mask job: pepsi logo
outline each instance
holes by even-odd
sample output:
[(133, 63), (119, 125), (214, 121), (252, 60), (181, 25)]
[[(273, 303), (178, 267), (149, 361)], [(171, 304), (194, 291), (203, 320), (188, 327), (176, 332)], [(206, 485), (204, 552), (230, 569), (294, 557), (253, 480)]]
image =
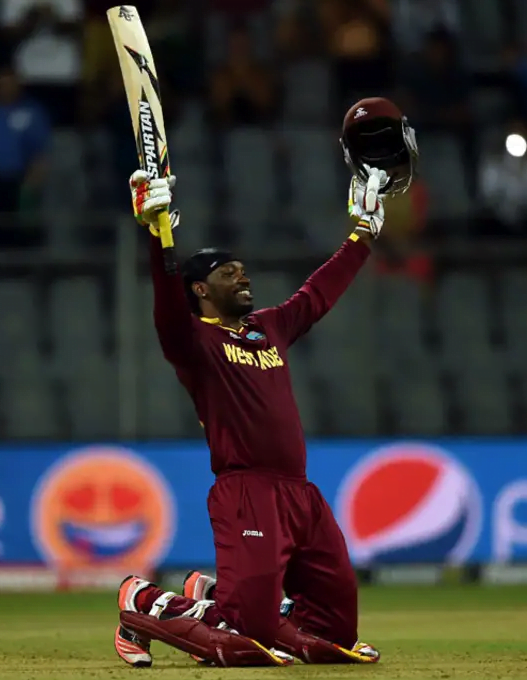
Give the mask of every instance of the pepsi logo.
[(352, 560), (360, 565), (376, 563), (435, 562), (463, 563), (469, 557), (480, 535), (482, 524), (482, 501), (478, 487), (466, 469), (443, 449), (422, 444), (405, 443), (386, 446), (375, 451), (352, 468), (339, 487), (336, 502), (338, 520), (346, 538)]

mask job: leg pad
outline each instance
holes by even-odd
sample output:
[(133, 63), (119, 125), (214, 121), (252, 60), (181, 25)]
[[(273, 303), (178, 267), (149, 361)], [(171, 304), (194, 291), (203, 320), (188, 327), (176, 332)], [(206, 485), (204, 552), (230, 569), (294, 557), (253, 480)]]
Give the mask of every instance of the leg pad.
[(203, 622), (192, 618), (182, 617), (160, 620), (148, 615), (126, 611), (120, 613), (121, 624), (127, 629), (131, 630), (145, 640), (158, 640), (189, 654), (200, 657), (218, 666), (230, 667), (243, 666), (274, 666), (288, 665), (285, 661), (255, 641), (240, 635), (216, 628), (212, 628)]
[(280, 621), (280, 625), (275, 645), (276, 649), (287, 653), (301, 660), (305, 663), (314, 664), (348, 664), (359, 663), (351, 651), (345, 650), (337, 645), (300, 630), (287, 618), (282, 617)]

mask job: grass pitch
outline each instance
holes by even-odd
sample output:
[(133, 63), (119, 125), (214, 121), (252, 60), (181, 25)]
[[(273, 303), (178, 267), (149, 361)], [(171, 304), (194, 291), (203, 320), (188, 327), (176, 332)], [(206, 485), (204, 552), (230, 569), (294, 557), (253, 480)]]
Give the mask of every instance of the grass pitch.
[(293, 680), (338, 680), (352, 676), (377, 680), (488, 679), (527, 680), (527, 587), (456, 586), (378, 587), (363, 587), (361, 594), (361, 638), (379, 647), (384, 657), (377, 666), (309, 666), (298, 663), (293, 667), (262, 669), (213, 669), (197, 667), (188, 657), (158, 643), (153, 645), (154, 665), (152, 669), (136, 670), (125, 666), (113, 651), (113, 634), (117, 619), (115, 595), (95, 593), (21, 595), (0, 593), (0, 680), (125, 680), (251, 680), (289, 677)]

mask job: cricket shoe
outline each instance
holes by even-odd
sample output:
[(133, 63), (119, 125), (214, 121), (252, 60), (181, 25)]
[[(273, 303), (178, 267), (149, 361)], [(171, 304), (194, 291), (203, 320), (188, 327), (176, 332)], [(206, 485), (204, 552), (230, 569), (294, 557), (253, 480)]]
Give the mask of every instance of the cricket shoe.
[(137, 668), (152, 667), (152, 656), (150, 652), (150, 643), (142, 639), (135, 633), (127, 629), (120, 624), (115, 631), (114, 643), (115, 649), (119, 657), (127, 664)]
[(202, 600), (214, 600), (213, 591), (216, 585), (216, 580), (212, 577), (194, 570), (191, 570), (186, 576), (183, 582), (183, 593), (185, 597), (199, 601)]
[[(135, 633), (120, 625), (115, 630), (114, 645), (117, 653), (120, 658), (128, 664), (135, 667), (150, 667), (152, 664), (152, 656), (150, 652), (150, 645), (149, 641), (143, 640)], [(118, 595), (118, 605), (120, 611), (127, 611), (138, 612), (135, 602), (135, 598), (139, 592), (152, 584), (136, 576), (130, 575), (123, 580), (119, 588)]]

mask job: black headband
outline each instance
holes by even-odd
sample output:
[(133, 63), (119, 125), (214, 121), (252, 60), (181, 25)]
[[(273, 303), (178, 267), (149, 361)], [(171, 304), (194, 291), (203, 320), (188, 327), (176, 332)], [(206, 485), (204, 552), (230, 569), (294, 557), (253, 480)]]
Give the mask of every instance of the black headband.
[(184, 264), (182, 268), (182, 274), (185, 282), (188, 286), (197, 281), (205, 281), (208, 275), (217, 268), (236, 259), (231, 252), (215, 248), (207, 248), (198, 251), (191, 256)]

